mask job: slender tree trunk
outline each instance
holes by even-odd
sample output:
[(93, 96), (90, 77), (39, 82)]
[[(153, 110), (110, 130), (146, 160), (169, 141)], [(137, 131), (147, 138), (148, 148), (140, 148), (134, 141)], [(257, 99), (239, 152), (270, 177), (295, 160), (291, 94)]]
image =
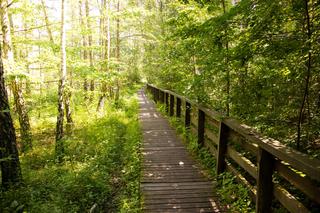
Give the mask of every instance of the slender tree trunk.
[[(226, 106), (226, 115), (229, 116), (230, 114), (230, 72), (228, 64), (229, 64), (229, 58), (228, 54), (229, 50), (229, 42), (227, 36), (228, 36), (227, 27), (226, 27), (224, 31), (226, 38), (225, 46), (226, 52), (225, 60), (226, 82), (226, 93), (227, 97)], [(224, 15), (226, 12), (226, 7), (225, 0), (221, 0), (222, 7)]]
[[(81, 33), (82, 37), (82, 47), (83, 45), (82, 57), (84, 61), (87, 61), (88, 56), (87, 45), (86, 38), (83, 32)], [(81, 30), (83, 31), (85, 27), (85, 24), (83, 19), (82, 6), (82, 0), (79, 0), (78, 4), (79, 6), (79, 15)], [(86, 76), (84, 79), (83, 88), (85, 92), (85, 100), (87, 100), (87, 93), (89, 89), (89, 86), (88, 81)]]
[(305, 6), (305, 15), (307, 34), (307, 39), (308, 55), (306, 67), (307, 67), (305, 79), (305, 84), (303, 96), (301, 105), (299, 111), (298, 121), (297, 130), (297, 149), (300, 149), (301, 141), (301, 131), (303, 119), (303, 117), (305, 109), (305, 104), (306, 104), (309, 93), (309, 86), (311, 78), (312, 60), (312, 56), (311, 51), (312, 47), (311, 40), (312, 35), (310, 19), (309, 7), (308, 2), (309, 4), (309, 0), (304, 0)]
[[(106, 36), (102, 36), (103, 38), (106, 37), (102, 43), (105, 44), (104, 49), (105, 50), (103, 56), (105, 60), (107, 60), (106, 70), (104, 71), (109, 72), (109, 68), (110, 52), (111, 45), (110, 28), (110, 1), (106, 2), (107, 1), (103, 0), (102, 4), (103, 10), (107, 11), (102, 14), (106, 14), (107, 17), (106, 18), (106, 26), (102, 33), (106, 33)], [(97, 110), (98, 112), (102, 112), (107, 95), (107, 90), (108, 90), (106, 82), (104, 81), (102, 84), (101, 93), (102, 93), (99, 99)], [(103, 23), (103, 27), (105, 24), (105, 23)]]
[[(19, 119), (20, 128), (22, 143), (22, 151), (26, 151), (28, 148), (32, 148), (32, 137), (30, 124), (28, 115), (24, 99), (21, 86), (19, 85), (20, 83), (19, 79), (17, 77), (11, 82), (12, 88), (11, 86), (14, 97), (15, 106)], [(5, 60), (5, 64), (9, 72), (12, 72), (14, 69), (15, 60), (14, 59), (14, 54), (12, 44), (11, 33), (7, 8), (8, 7), (7, 0), (1, 0), (1, 22), (3, 38), (3, 46), (5, 47), (3, 51), (4, 54), (3, 57)]]
[(24, 152), (32, 148), (32, 137), (30, 124), (28, 115), (26, 111), (25, 104), (22, 93), (21, 85), (23, 84), (16, 79), (12, 81), (11, 87), (13, 94), (17, 113), (19, 116), (20, 129), (21, 134), (22, 144), (21, 151)]
[(64, 151), (63, 137), (63, 133), (64, 111), (64, 98), (65, 80), (67, 72), (66, 67), (66, 52), (65, 45), (66, 47), (65, 28), (65, 1), (61, 0), (61, 35), (60, 33), (61, 41), (61, 45), (60, 43), (61, 51), (61, 64), (60, 77), (58, 93), (58, 112), (56, 130), (56, 145), (55, 149), (56, 153), (56, 158), (60, 163), (63, 159)]
[[(72, 96), (71, 89), (71, 85), (70, 86), (69, 84), (70, 88), (66, 89), (64, 94), (63, 92), (63, 96), (65, 107), (67, 122), (67, 127), (68, 131), (66, 132), (70, 132), (73, 123), (71, 107), (70, 104), (71, 104), (71, 100), (70, 102)], [(56, 47), (52, 33), (50, 25), (49, 20), (47, 13), (46, 6), (44, 0), (41, 0), (43, 11), (45, 19), (46, 27), (50, 42), (51, 42), (52, 46), (53, 53), (56, 55), (58, 53), (58, 49), (54, 48)]]
[(10, 109), (8, 100), (8, 96), (6, 90), (4, 80), (4, 72), (2, 60), (1, 55), (1, 45), (0, 48), (0, 139), (0, 158), (2, 185), (7, 188), (11, 184), (18, 183), (22, 181), (21, 169), (20, 167), (19, 156), (16, 144), (16, 137), (12, 119), (10, 113)]
[[(120, 20), (119, 16), (120, 8), (120, 0), (118, 0), (117, 3), (117, 11), (118, 13), (116, 21), (116, 57), (118, 64), (118, 74), (120, 71)], [(117, 77), (116, 82), (116, 90), (115, 99), (116, 103), (118, 102), (120, 95), (120, 86), (119, 77)]]
[(54, 41), (52, 33), (50, 26), (49, 20), (47, 12), (46, 7), (44, 0), (41, 0), (43, 15), (44, 13), (45, 22), (47, 31), (49, 38), (49, 39), (52, 43), (52, 45), (54, 45)]
[[(89, 60), (90, 68), (92, 71), (93, 65), (93, 59), (92, 42), (92, 36), (91, 27), (89, 9), (89, 1), (87, 0), (85, 0), (85, 4), (86, 20), (86, 25), (88, 32), (89, 30), (88, 38), (88, 42), (89, 52), (88, 50), (89, 56)], [(91, 92), (89, 100), (92, 101), (94, 93), (95, 85), (94, 81), (92, 78), (90, 81), (90, 92)]]

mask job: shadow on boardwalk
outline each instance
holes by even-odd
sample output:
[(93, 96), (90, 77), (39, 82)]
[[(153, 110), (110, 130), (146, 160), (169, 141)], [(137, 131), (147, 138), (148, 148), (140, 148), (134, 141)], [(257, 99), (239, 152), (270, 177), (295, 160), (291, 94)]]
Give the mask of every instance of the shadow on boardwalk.
[(149, 101), (143, 91), (139, 91), (139, 98), (140, 107), (139, 118), (143, 133), (143, 143), (142, 147), (143, 159), (142, 167), (141, 190), (143, 197), (143, 212), (159, 212), (163, 213), (176, 212), (192, 213), (201, 212), (223, 212), (216, 201), (214, 190), (213, 183), (207, 179), (202, 175), (199, 167), (188, 153), (182, 142), (177, 136), (175, 131), (170, 126), (168, 122), (156, 109), (153, 102)]

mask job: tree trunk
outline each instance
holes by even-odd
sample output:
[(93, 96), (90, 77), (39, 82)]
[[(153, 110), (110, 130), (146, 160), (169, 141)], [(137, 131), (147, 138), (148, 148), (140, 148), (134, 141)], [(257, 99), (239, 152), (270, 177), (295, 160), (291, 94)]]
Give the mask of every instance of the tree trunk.
[(308, 57), (306, 67), (307, 67), (305, 79), (305, 84), (302, 101), (301, 104), (299, 111), (298, 121), (297, 130), (297, 142), (296, 146), (299, 151), (301, 144), (301, 129), (303, 121), (305, 106), (308, 98), (309, 92), (309, 86), (311, 78), (312, 58), (311, 50), (312, 48), (311, 39), (312, 35), (310, 19), (309, 6), (308, 4), (309, 0), (304, 0), (305, 6), (305, 17), (306, 25), (307, 33), (306, 31), (307, 36), (307, 40), (306, 41), (308, 49)]
[[(116, 57), (118, 64), (118, 75), (120, 71), (120, 20), (119, 16), (120, 8), (120, 0), (118, 0), (117, 3), (117, 11), (118, 13), (116, 21), (117, 25), (116, 26)], [(115, 102), (117, 103), (119, 99), (120, 95), (120, 88), (119, 77), (117, 77), (116, 82), (116, 87)]]
[(2, 183), (3, 187), (7, 187), (11, 184), (18, 183), (23, 180), (22, 179), (21, 171), (18, 152), (16, 144), (16, 137), (12, 119), (10, 113), (10, 109), (8, 100), (8, 96), (6, 90), (4, 82), (4, 72), (2, 60), (1, 55), (1, 45), (0, 47), (0, 139), (1, 137), (0, 144), (0, 159)]
[[(64, 101), (66, 114), (67, 122), (67, 132), (70, 132), (71, 130), (72, 124), (73, 122), (72, 117), (72, 113), (70, 104), (70, 100), (72, 95), (71, 90), (71, 88), (67, 89), (63, 95), (64, 97), (63, 96)], [(47, 14), (46, 7), (44, 0), (41, 0), (43, 11), (45, 19), (46, 27), (50, 42), (51, 42), (52, 46), (53, 53), (56, 55), (58, 51), (55, 47), (56, 47), (50, 26), (49, 19)], [(71, 85), (69, 86), (71, 87)]]
[(61, 63), (60, 78), (58, 92), (58, 112), (56, 128), (56, 145), (55, 149), (56, 153), (56, 158), (58, 162), (62, 162), (64, 153), (63, 134), (64, 111), (64, 95), (65, 81), (67, 69), (66, 71), (66, 52), (65, 45), (66, 47), (65, 29), (65, 25), (64, 21), (65, 17), (65, 1), (61, 0), (61, 35), (60, 33), (61, 41), (60, 47), (61, 49)]
[(54, 45), (54, 41), (52, 33), (50, 26), (49, 19), (47, 13), (46, 6), (44, 0), (41, 0), (42, 8), (44, 15), (46, 27), (49, 38), (49, 39), (52, 43), (52, 45)]
[[(85, 0), (85, 5), (86, 25), (88, 32), (89, 30), (88, 39), (87, 37), (89, 50), (88, 52), (89, 54), (89, 60), (90, 70), (93, 70), (93, 59), (92, 42), (92, 36), (90, 20), (89, 7), (89, 1), (87, 0)], [(92, 101), (94, 93), (95, 86), (94, 81), (92, 78), (90, 81), (90, 93), (91, 93), (89, 97), (90, 102)]]
[[(102, 33), (107, 33), (106, 38), (102, 43), (106, 45), (106, 46), (102, 47), (105, 49), (103, 56), (106, 61), (107, 59), (106, 72), (109, 72), (110, 50), (111, 48), (110, 26), (110, 1), (107, 2), (103, 0), (102, 4), (103, 10), (102, 8), (103, 11), (106, 10), (106, 13), (104, 12), (102, 12), (102, 14), (106, 14), (106, 26), (105, 28), (106, 32), (103, 29)], [(102, 112), (103, 108), (104, 108), (104, 104), (107, 97), (108, 88), (106, 83), (107, 82), (103, 81), (101, 89), (101, 95), (99, 99), (97, 108), (97, 112)], [(105, 24), (105, 23), (102, 23), (103, 27)], [(106, 36), (102, 36), (103, 39)]]
[(24, 108), (25, 104), (22, 94), (21, 86), (21, 82), (18, 82), (18, 80), (14, 80), (11, 85), (11, 87), (13, 94), (17, 113), (19, 116), (20, 129), (22, 142), (21, 151), (24, 152), (32, 148), (32, 138), (31, 129), (29, 121), (29, 118), (25, 106)]
[[(15, 79), (11, 82), (12, 86), (12, 90), (14, 97), (15, 106), (19, 119), (20, 128), (22, 143), (22, 151), (26, 151), (28, 148), (32, 148), (32, 137), (28, 114), (23, 96), (22, 89), (19, 80), (16, 76)], [(3, 51), (3, 57), (6, 63), (5, 64), (9, 72), (13, 72), (14, 68), (14, 55), (12, 46), (11, 33), (7, 8), (8, 7), (7, 0), (1, 0), (1, 22), (3, 38), (3, 46), (5, 47)]]
[[(230, 114), (230, 71), (228, 66), (229, 60), (228, 54), (229, 50), (229, 42), (227, 36), (228, 36), (227, 27), (226, 27), (224, 31), (224, 33), (226, 37), (225, 47), (226, 51), (225, 60), (226, 82), (226, 93), (227, 97), (226, 106), (226, 115), (229, 116)], [(224, 15), (226, 12), (226, 7), (225, 0), (221, 0), (222, 7)]]
[[(87, 49), (87, 45), (86, 38), (83, 32), (81, 32), (82, 38), (82, 47), (83, 45), (82, 57), (84, 61), (87, 61), (88, 55)], [(79, 0), (78, 5), (79, 3), (79, 16), (81, 28), (81, 31), (83, 31), (83, 28), (86, 28), (83, 20), (82, 7), (82, 0)], [(86, 76), (84, 79), (83, 88), (85, 92), (85, 100), (87, 100), (87, 93), (89, 89), (89, 86), (88, 81)]]

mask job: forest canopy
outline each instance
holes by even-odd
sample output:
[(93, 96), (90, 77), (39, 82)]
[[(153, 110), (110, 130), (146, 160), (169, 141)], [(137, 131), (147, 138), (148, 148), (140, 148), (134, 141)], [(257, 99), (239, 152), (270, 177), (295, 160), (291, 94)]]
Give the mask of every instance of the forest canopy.
[[(0, 68), (0, 157), (2, 185), (0, 211), (8, 212), (26, 208), (36, 212), (40, 209), (63, 211), (89, 209), (96, 204), (102, 209), (108, 208), (125, 212), (129, 209), (139, 209), (139, 145), (141, 138), (138, 122), (136, 92), (147, 83), (176, 92), (225, 115), (236, 118), (253, 127), (258, 131), (302, 152), (313, 158), (320, 158), (320, 1), (315, 0), (98, 0), (0, 0), (1, 51)], [(70, 191), (78, 196), (70, 196)]]

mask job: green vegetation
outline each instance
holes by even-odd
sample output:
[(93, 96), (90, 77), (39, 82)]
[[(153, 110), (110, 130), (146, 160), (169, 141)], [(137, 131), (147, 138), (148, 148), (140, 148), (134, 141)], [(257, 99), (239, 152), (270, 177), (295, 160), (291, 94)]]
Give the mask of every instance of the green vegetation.
[(191, 131), (186, 130), (183, 123), (180, 118), (166, 116), (164, 105), (159, 104), (158, 108), (162, 113), (165, 116), (170, 120), (170, 124), (175, 127), (175, 128), (182, 138), (184, 139), (185, 145), (189, 151), (202, 167), (203, 170), (209, 178), (217, 181), (216, 192), (219, 196), (221, 204), (227, 207), (230, 212), (254, 212), (255, 208), (249, 195), (249, 190), (241, 184), (237, 183), (235, 178), (230, 172), (225, 172), (221, 174), (217, 178), (216, 169), (216, 160), (214, 155), (212, 155), (208, 149), (204, 147), (200, 148), (195, 135), (191, 133)]
[(150, 49), (147, 49), (147, 56), (144, 71), (147, 75), (148, 82), (165, 89), (169, 89), (208, 106), (215, 110), (239, 119), (250, 125), (254, 126), (257, 130), (310, 155), (319, 158), (319, 124), (320, 120), (319, 75), (319, 15), (320, 8), (318, 2), (306, 0), (255, 0), (223, 0), (219, 1), (185, 0), (183, 1), (170, 1), (165, 9), (162, 25), (163, 33), (157, 44), (150, 44)]
[[(52, 105), (56, 102), (54, 92), (48, 93), (39, 108), (35, 108), (30, 113), (34, 136), (33, 149), (20, 156), (22, 170), (24, 182), (20, 188), (13, 188), (0, 194), (0, 212), (13, 212), (21, 208), (28, 212), (83, 212), (95, 208), (97, 212), (107, 209), (113, 212), (139, 212), (140, 207), (139, 194), (140, 154), (139, 155), (140, 131), (137, 116), (138, 105), (134, 93), (137, 89), (132, 89), (122, 95), (116, 107), (112, 101), (106, 105), (105, 116), (100, 116), (93, 110), (86, 109), (95, 109), (93, 105), (86, 105), (81, 99), (82, 92), (75, 93), (74, 101), (75, 107), (75, 121), (73, 132), (64, 139), (65, 147), (64, 161), (60, 164), (55, 163), (54, 146), (54, 130), (56, 114), (55, 109)], [(32, 98), (40, 99), (40, 96)]]

